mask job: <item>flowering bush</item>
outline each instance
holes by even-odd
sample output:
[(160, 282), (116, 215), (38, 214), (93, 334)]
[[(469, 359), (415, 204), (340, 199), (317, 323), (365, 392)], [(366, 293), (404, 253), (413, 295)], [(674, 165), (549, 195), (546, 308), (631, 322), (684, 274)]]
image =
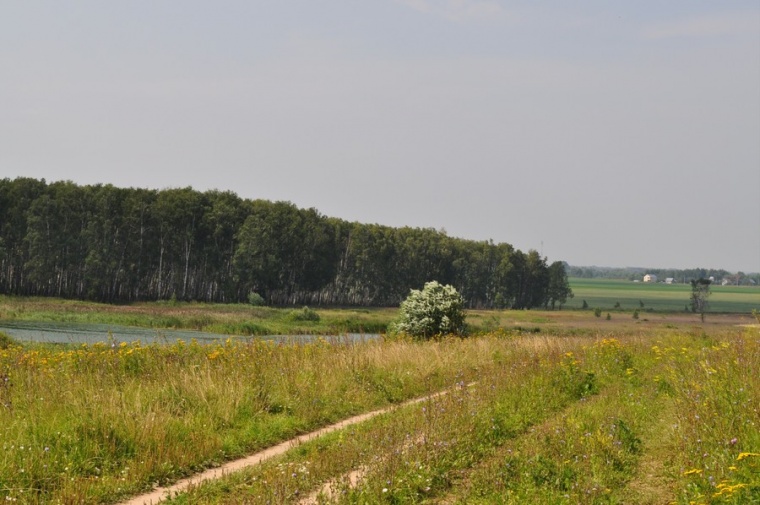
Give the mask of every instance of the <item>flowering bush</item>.
[(393, 327), (396, 331), (420, 338), (429, 338), (435, 335), (456, 334), (463, 334), (465, 330), (464, 300), (454, 287), (447, 285), (442, 285), (435, 281), (425, 283), (423, 290), (412, 290), (407, 298), (400, 306), (400, 317)]

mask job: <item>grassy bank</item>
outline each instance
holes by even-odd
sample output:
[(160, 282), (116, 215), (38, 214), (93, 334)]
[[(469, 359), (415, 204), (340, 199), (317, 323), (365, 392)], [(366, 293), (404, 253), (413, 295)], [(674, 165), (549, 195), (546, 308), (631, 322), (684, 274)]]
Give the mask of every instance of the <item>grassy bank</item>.
[[(345, 503), (413, 503), (427, 500), (451, 503), (521, 503), (529, 495), (533, 503), (621, 503), (646, 494), (654, 497), (650, 503), (748, 503), (760, 495), (760, 414), (760, 345), (756, 328), (707, 333), (672, 330), (655, 335), (641, 332), (596, 333), (583, 336), (509, 335), (499, 332), (477, 338), (431, 342), (376, 341), (352, 345), (324, 340), (309, 344), (279, 345), (264, 342), (159, 346), (84, 346), (74, 349), (11, 346), (0, 352), (0, 420), (3, 448), (0, 458), (0, 494), (21, 503), (108, 503), (363, 411), (450, 387), (451, 393), (419, 405), (402, 408), (362, 425), (304, 445), (279, 460), (194, 490), (179, 503), (291, 503), (311, 494)], [(350, 472), (359, 472), (361, 479), (351, 485)]]
[(50, 298), (29, 298), (0, 296), (0, 319), (26, 321), (92, 323), (155, 328), (191, 329), (226, 335), (301, 335), (305, 334), (336, 335), (347, 333), (378, 333), (385, 332), (387, 325), (395, 315), (396, 309), (357, 309), (321, 308), (317, 309), (256, 307), (244, 304), (211, 304), (184, 302), (150, 302), (125, 305), (115, 305)]

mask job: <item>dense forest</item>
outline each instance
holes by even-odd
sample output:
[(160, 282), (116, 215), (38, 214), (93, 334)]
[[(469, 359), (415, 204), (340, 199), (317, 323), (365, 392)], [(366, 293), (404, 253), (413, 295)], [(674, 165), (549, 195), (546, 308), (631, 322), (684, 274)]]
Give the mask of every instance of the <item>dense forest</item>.
[(395, 305), (428, 280), (455, 285), (471, 307), (560, 307), (571, 294), (563, 262), (548, 263), (536, 251), (522, 252), (508, 244), (452, 238), (437, 230), (354, 223), (321, 215), (316, 209), (300, 209), (290, 203), (243, 199), (230, 192), (211, 191), (201, 192), (188, 188), (157, 190), (114, 187), (110, 185), (81, 186), (71, 183), (21, 178), (0, 180), (0, 290), (1, 294), (51, 296), (109, 302), (171, 299), (216, 302), (242, 302), (256, 292), (272, 305), (311, 304), (381, 306)]

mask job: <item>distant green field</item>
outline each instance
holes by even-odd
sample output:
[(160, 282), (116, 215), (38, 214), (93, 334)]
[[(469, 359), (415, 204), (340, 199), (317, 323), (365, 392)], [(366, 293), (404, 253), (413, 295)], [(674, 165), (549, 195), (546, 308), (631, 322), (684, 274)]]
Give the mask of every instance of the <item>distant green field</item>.
[[(569, 278), (574, 297), (564, 306), (568, 308), (581, 308), (585, 299), (590, 309), (598, 307), (604, 310), (612, 310), (616, 303), (620, 303), (622, 309), (627, 310), (641, 309), (640, 301), (644, 304), (644, 310), (667, 311), (684, 311), (690, 300), (691, 286), (686, 284), (639, 283), (623, 280)], [(729, 313), (750, 313), (753, 309), (760, 310), (760, 287), (736, 286), (712, 286), (708, 312)]]

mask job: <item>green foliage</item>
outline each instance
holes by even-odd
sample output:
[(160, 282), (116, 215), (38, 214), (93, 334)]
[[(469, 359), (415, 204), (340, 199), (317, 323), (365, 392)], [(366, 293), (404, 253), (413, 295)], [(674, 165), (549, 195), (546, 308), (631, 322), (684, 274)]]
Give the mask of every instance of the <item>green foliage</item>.
[(254, 307), (263, 306), (265, 305), (265, 301), (263, 297), (259, 294), (253, 291), (251, 291), (248, 295), (248, 303)]
[(401, 304), (399, 320), (394, 324), (395, 331), (419, 338), (429, 338), (436, 335), (463, 335), (465, 330), (464, 300), (454, 287), (440, 284), (436, 281), (432, 281), (425, 284), (423, 290), (412, 290), (406, 300)]
[(597, 307), (597, 308), (594, 309), (594, 313), (595, 317), (601, 317), (602, 311), (602, 309)]
[(606, 315), (606, 320), (609, 320), (607, 321), (611, 320), (611, 314), (608, 312)]
[(320, 317), (318, 313), (314, 310), (306, 306), (305, 305), (302, 309), (293, 311), (289, 314), (292, 321), (307, 322), (316, 322), (320, 321)]
[(691, 288), (692, 288), (690, 301), (692, 312), (700, 314), (702, 321), (704, 321), (704, 317), (708, 307), (708, 298), (711, 293), (710, 289), (711, 281), (708, 279), (701, 278), (696, 280), (691, 280)]
[(633, 319), (639, 319), (639, 310), (637, 309), (633, 311), (633, 316), (632, 314)]
[(581, 309), (585, 309), (584, 310), (589, 308), (589, 306), (586, 300), (584, 298)]
[(7, 349), (12, 346), (18, 345), (18, 342), (10, 336), (5, 333), (0, 331), (0, 349)]
[(290, 203), (243, 199), (230, 192), (198, 192), (189, 187), (162, 190), (126, 189), (106, 185), (80, 186), (70, 182), (48, 182), (22, 178), (0, 181), (0, 294), (29, 295), (111, 302), (166, 300), (245, 303), (251, 290), (261, 295), (269, 305), (292, 306), (315, 302), (338, 306), (397, 306), (413, 288), (432, 278), (457, 287), (472, 307), (531, 308), (561, 305), (572, 296), (563, 263), (557, 262), (551, 265), (535, 251), (521, 252), (509, 244), (459, 239), (433, 229), (401, 228), (349, 222), (324, 216), (314, 209), (301, 209)]
[(556, 261), (549, 266), (548, 271), (548, 282), (546, 306), (550, 306), (554, 310), (555, 304), (559, 305), (560, 310), (569, 297), (573, 299), (574, 295), (570, 287), (564, 263), (560, 261)]

